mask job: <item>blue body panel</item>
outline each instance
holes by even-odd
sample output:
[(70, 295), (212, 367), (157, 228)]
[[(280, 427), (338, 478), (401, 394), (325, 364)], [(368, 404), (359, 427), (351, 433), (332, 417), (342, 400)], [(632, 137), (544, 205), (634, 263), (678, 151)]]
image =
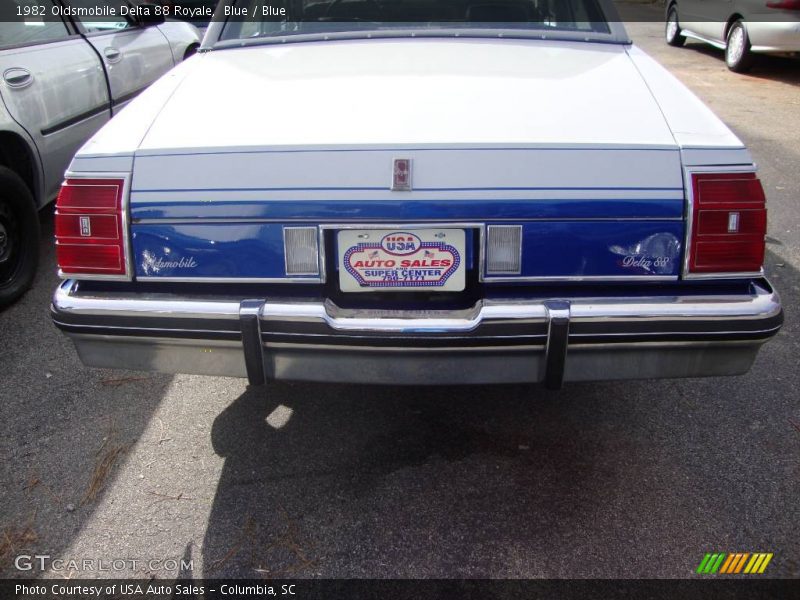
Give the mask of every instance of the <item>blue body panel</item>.
[[(683, 221), (665, 220), (628, 221), (624, 220), (582, 221), (523, 221), (522, 277), (570, 277), (677, 276), (680, 272), (683, 232)], [(273, 279), (286, 277), (283, 247), (283, 227), (294, 223), (133, 223), (133, 250), (137, 276), (179, 278), (184, 277)], [(466, 259), (469, 266), (477, 265), (475, 248), (469, 240)], [(494, 276), (486, 275), (486, 280), (507, 279), (508, 275)], [(316, 276), (307, 276), (308, 280), (316, 280)]]
[[(683, 232), (683, 223), (678, 221), (558, 221), (554, 222), (531, 222), (523, 224), (522, 249), (522, 277), (564, 277), (677, 276), (680, 272)], [(491, 281), (494, 276), (487, 275), (486, 280)]]
[(143, 219), (267, 219), (277, 221), (307, 221), (313, 223), (338, 223), (367, 220), (388, 222), (442, 220), (486, 222), (513, 219), (525, 220), (534, 219), (683, 219), (684, 203), (681, 191), (669, 198), (623, 199), (598, 200), (589, 198), (590, 190), (586, 190), (587, 197), (576, 199), (542, 200), (519, 199), (461, 200), (284, 200), (204, 202), (190, 201), (170, 202), (142, 200), (142, 192), (136, 192), (136, 199), (131, 205), (131, 215), (134, 220)]
[[(283, 228), (281, 224), (216, 223), (212, 224), (160, 224), (132, 225), (133, 253), (137, 276), (174, 278), (179, 277), (230, 278), (285, 278), (283, 240)], [(315, 280), (316, 276), (309, 276), (309, 280)]]
[[(248, 278), (269, 279), (286, 277), (283, 243), (283, 224), (269, 223), (248, 224), (242, 223), (218, 223), (214, 224), (151, 224), (133, 225), (133, 251), (137, 277), (159, 277)], [(471, 236), (466, 237), (465, 262), (469, 269), (476, 264), (474, 244)], [(316, 276), (295, 276), (296, 279), (317, 280)]]

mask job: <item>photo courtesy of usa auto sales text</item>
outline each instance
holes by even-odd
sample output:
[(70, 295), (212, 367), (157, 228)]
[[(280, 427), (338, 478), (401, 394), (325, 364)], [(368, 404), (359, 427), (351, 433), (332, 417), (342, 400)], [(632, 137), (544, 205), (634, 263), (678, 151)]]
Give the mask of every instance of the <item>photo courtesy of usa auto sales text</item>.
[(235, 597), (249, 596), (270, 597), (297, 595), (297, 584), (252, 585), (226, 584), (211, 587), (203, 585), (177, 584), (171, 585), (164, 584), (116, 583), (87, 585), (64, 583), (31, 585), (19, 584), (15, 585), (15, 595), (20, 598), (55, 597), (81, 598), (86, 597), (137, 597), (148, 598), (153, 596), (192, 597), (209, 593)]

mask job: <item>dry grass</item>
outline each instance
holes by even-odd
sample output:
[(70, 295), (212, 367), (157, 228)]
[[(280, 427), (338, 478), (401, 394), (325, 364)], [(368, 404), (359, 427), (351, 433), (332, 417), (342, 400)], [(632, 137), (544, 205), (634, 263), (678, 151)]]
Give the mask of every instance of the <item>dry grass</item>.
[(38, 476), (34, 473), (32, 473), (29, 478), (27, 482), (23, 487), (24, 491), (30, 492), (42, 483)]
[(159, 445), (165, 442), (173, 440), (171, 438), (166, 436), (166, 428), (163, 422), (160, 418), (158, 420), (160, 428), (160, 434), (158, 442)]
[(100, 448), (98, 459), (93, 470), (88, 487), (81, 501), (81, 505), (95, 501), (100, 492), (104, 489), (105, 484), (108, 477), (118, 460), (127, 450), (129, 444), (118, 444), (110, 442), (111, 436), (107, 436), (104, 440), (103, 444)]
[(146, 381), (151, 379), (151, 377), (124, 377), (120, 378), (109, 378), (100, 380), (100, 384), (111, 387), (119, 387), (126, 384), (141, 381)]
[(154, 503), (162, 502), (166, 500), (171, 500), (175, 501), (180, 500), (193, 500), (193, 498), (186, 496), (181, 491), (178, 495), (174, 496), (167, 494), (157, 492), (153, 490), (146, 492), (151, 495), (159, 497)]
[[(280, 511), (286, 523), (286, 530), (264, 549), (269, 553), (273, 553), (277, 551), (287, 551), (293, 558), (293, 562), (286, 568), (274, 571), (266, 568), (256, 568), (255, 571), (265, 577), (272, 578), (278, 578), (289, 577), (312, 566), (317, 561), (310, 557), (308, 552), (298, 540), (303, 538), (295, 521), (290, 518), (286, 509), (281, 507)], [(309, 549), (313, 551), (313, 546), (308, 543)]]
[(219, 569), (240, 551), (246, 541), (252, 542), (254, 527), (254, 522), (252, 516), (248, 515), (245, 521), (244, 525), (236, 542), (228, 551), (224, 556), (219, 559), (212, 562), (207, 569), (207, 573), (210, 573)]
[[(254, 571), (264, 578), (269, 579), (288, 577), (303, 571), (314, 565), (317, 560), (309, 556), (309, 550), (313, 551), (313, 545), (309, 543), (301, 543), (302, 536), (298, 526), (289, 516), (285, 508), (278, 509), (286, 524), (284, 532), (274, 537), (273, 541), (264, 546), (258, 542), (259, 535), (257, 524), (251, 515), (247, 516), (235, 543), (222, 557), (210, 563), (205, 570), (207, 575), (218, 570), (244, 550), (250, 553), (250, 564)], [(255, 567), (272, 561), (270, 559), (277, 561), (292, 563), (284, 568), (272, 569), (261, 566)]]
[(39, 489), (45, 492), (52, 502), (57, 506), (63, 505), (63, 499), (62, 495), (56, 495), (48, 485), (43, 481), (40, 478), (36, 472), (32, 471), (26, 483), (21, 487), (29, 496), (33, 496), (35, 490)]
[(16, 555), (22, 550), (27, 549), (38, 541), (39, 537), (33, 527), (35, 515), (32, 515), (26, 525), (19, 527), (12, 526), (4, 528), (0, 534), (0, 565), (5, 566), (12, 556)]

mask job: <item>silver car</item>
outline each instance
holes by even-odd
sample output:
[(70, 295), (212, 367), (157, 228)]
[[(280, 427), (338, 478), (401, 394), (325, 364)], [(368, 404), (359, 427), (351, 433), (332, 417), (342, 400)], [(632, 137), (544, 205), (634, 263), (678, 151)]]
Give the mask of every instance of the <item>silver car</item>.
[(666, 6), (666, 20), (665, 35), (667, 43), (674, 46), (682, 46), (688, 37), (705, 42), (725, 51), (725, 59), (728, 67), (735, 72), (745, 72), (751, 68), (756, 54), (792, 54), (800, 52), (800, 0), (668, 0)]
[[(0, 307), (13, 302), (31, 285), (38, 262), (38, 210), (56, 197), (67, 166), (79, 147), (142, 90), (198, 48), (201, 39), (195, 27), (183, 22), (166, 21), (154, 13), (149, 17), (136, 14), (124, 0), (0, 0), (0, 179)], [(113, 16), (96, 15), (98, 9)]]

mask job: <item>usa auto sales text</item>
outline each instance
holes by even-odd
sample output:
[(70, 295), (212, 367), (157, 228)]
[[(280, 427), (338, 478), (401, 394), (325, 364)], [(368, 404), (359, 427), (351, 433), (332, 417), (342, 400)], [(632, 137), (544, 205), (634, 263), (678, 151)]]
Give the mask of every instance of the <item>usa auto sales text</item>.
[(101, 585), (86, 585), (63, 583), (45, 585), (41, 584), (32, 585), (20, 584), (15, 585), (15, 591), (17, 596), (23, 595), (30, 596), (51, 594), (53, 596), (87, 597), (128, 596), (170, 595), (174, 597), (204, 595), (207, 591), (216, 593), (218, 588), (220, 596), (293, 596), (297, 593), (295, 584), (272, 585), (260, 584), (255, 585), (235, 584), (222, 584), (213, 588), (200, 585), (178, 584), (172, 585), (128, 583)]
[(53, 16), (92, 17), (108, 17), (129, 16), (133, 17), (150, 16), (179, 17), (193, 19), (204, 18), (210, 19), (213, 15), (211, 6), (193, 7), (169, 6), (153, 5), (129, 6), (123, 3), (119, 7), (104, 5), (85, 7), (53, 6), (50, 11)]

